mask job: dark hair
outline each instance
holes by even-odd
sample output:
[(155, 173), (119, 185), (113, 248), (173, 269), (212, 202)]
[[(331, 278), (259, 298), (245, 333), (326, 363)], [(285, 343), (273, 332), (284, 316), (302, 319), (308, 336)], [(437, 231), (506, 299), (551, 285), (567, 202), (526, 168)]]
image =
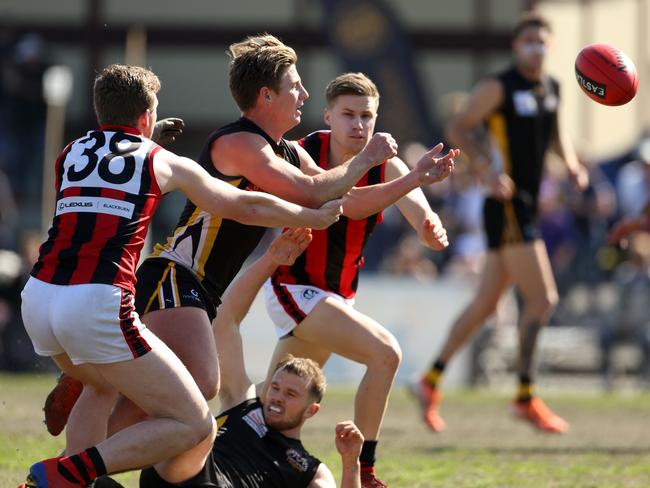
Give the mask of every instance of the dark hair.
[(160, 88), (160, 82), (157, 76), (151, 71), (142, 67), (113, 64), (103, 69), (95, 78), (93, 93), (93, 103), (96, 116), (100, 125), (104, 124), (134, 126), (140, 116), (148, 109), (153, 109), (155, 97)]
[(512, 30), (511, 36), (514, 41), (527, 27), (536, 27), (543, 28), (551, 32), (552, 32), (551, 26), (548, 20), (543, 16), (537, 12), (533, 11), (525, 11), (519, 18)]
[(228, 53), (231, 58), (229, 74), (229, 84), (232, 95), (240, 110), (246, 111), (254, 107), (261, 88), (265, 86), (277, 92), (280, 84), (280, 80), (290, 66), (296, 64), (297, 56), (294, 50), (269, 33), (256, 36), (251, 36), (240, 42), (230, 45)]
[(326, 389), (326, 379), (321, 369), (317, 363), (311, 359), (295, 357), (289, 354), (281, 361), (276, 366), (274, 374), (281, 370), (284, 370), (309, 381), (308, 387), (310, 395), (317, 404), (322, 400)]

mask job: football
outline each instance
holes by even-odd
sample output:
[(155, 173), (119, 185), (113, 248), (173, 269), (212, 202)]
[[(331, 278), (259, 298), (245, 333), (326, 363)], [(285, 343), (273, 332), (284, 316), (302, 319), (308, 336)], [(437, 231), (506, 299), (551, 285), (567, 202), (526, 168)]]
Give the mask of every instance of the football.
[(585, 94), (595, 101), (604, 105), (613, 106), (623, 105), (633, 99), (637, 91), (638, 83), (638, 76), (635, 66), (628, 56), (617, 48), (603, 44), (591, 44), (582, 49), (575, 60), (575, 73), (577, 82)]

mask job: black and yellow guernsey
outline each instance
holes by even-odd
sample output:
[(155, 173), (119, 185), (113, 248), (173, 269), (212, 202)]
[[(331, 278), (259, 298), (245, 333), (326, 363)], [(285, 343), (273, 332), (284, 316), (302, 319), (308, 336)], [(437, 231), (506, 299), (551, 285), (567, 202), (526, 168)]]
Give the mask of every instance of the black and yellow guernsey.
[(220, 414), (217, 418), (218, 432), (216, 440), (203, 468), (195, 477), (178, 485), (169, 484), (161, 478), (153, 468), (143, 469), (140, 479), (140, 488), (162, 488), (179, 486), (189, 488), (307, 488), (314, 477), (321, 462), (305, 449), (300, 440), (287, 437), (278, 431), (267, 426), (264, 417), (262, 404), (258, 397), (245, 401)]
[(505, 244), (528, 241), (538, 237), (538, 232), (536, 228), (537, 200), (543, 173), (545, 157), (557, 129), (560, 94), (558, 81), (546, 74), (540, 81), (527, 81), (514, 66), (494, 76), (503, 86), (503, 102), (486, 121), (487, 129), (494, 143), (493, 163), (512, 178), (515, 185), (515, 193), (512, 201), (504, 203), (492, 198), (486, 198), (484, 214), (490, 249)]
[[(246, 225), (208, 212), (196, 206), (188, 199), (179, 220), (172, 234), (164, 244), (157, 244), (148, 259), (164, 258), (175, 262), (191, 270), (216, 306), (220, 304), (220, 298), (243, 264), (262, 238), (265, 231), (264, 227)], [(296, 167), (301, 166), (295, 146), (282, 138), (278, 144), (265, 132), (249, 119), (243, 117), (238, 120), (219, 129), (210, 134), (203, 148), (198, 161), (209, 174), (243, 190), (262, 191), (243, 176), (226, 176), (216, 169), (210, 154), (210, 149), (213, 142), (220, 137), (239, 132), (248, 132), (260, 135), (267, 141), (277, 155)]]

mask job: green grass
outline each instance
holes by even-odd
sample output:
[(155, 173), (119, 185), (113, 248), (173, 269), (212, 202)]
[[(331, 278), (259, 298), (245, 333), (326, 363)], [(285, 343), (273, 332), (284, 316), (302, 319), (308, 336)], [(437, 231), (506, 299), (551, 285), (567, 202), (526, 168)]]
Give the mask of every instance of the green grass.
[[(442, 409), (449, 428), (444, 434), (435, 435), (426, 430), (420, 422), (417, 408), (403, 388), (397, 388), (391, 400), (378, 450), (378, 472), (391, 487), (650, 487), (650, 395), (637, 393), (604, 396), (598, 393), (555, 393), (544, 398), (571, 423), (571, 432), (562, 436), (544, 435), (508, 415), (509, 397), (503, 393), (485, 390), (450, 392)], [(36, 460), (54, 455), (63, 448), (63, 438), (50, 438), (41, 422), (43, 400), (55, 380), (50, 376), (0, 375), (0, 487), (12, 487), (22, 480), (29, 465)], [(333, 427), (337, 421), (353, 416), (353, 389), (332, 388), (326, 397), (321, 412), (304, 428), (303, 441), (307, 448), (329, 465), (336, 476), (339, 469), (338, 457), (333, 445)], [(137, 474), (125, 474), (117, 477), (125, 487), (137, 487)]]

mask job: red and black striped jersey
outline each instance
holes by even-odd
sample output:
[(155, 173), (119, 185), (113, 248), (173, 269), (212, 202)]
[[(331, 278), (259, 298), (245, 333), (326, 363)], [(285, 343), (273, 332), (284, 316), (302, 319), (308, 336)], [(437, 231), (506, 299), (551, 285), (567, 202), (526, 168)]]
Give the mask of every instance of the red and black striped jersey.
[[(266, 231), (265, 227), (246, 225), (206, 211), (196, 206), (191, 200), (187, 200), (185, 207), (174, 230), (164, 244), (157, 244), (152, 254), (148, 259), (157, 257), (169, 259), (186, 267), (194, 273), (217, 307), (220, 303), (220, 298), (243, 264), (258, 244)], [(283, 139), (276, 143), (266, 132), (249, 119), (244, 117), (213, 132), (205, 143), (198, 161), (209, 174), (243, 190), (268, 191), (256, 186), (242, 175), (236, 176), (225, 175), (216, 168), (211, 156), (212, 143), (220, 137), (239, 132), (247, 132), (259, 135), (265, 139), (276, 155), (295, 167), (300, 167), (299, 155), (293, 144)]]
[[(325, 230), (312, 230), (313, 239), (304, 253), (298, 257), (293, 266), (280, 266), (272, 276), (273, 285), (290, 284), (310, 285), (339, 294), (345, 298), (352, 298), (356, 293), (359, 272), (364, 263), (363, 250), (376, 224), (382, 221), (382, 212), (357, 221), (344, 216)], [(330, 131), (317, 131), (300, 140), (301, 144), (322, 169), (328, 169), (327, 158), (330, 139)], [(360, 187), (385, 182), (385, 163), (370, 169), (355, 186)]]
[(135, 292), (135, 272), (150, 220), (161, 198), (161, 192), (156, 181), (153, 167), (155, 154), (161, 147), (144, 137), (134, 128), (118, 126), (103, 126), (70, 143), (57, 158), (55, 170), (56, 206), (54, 218), (46, 240), (40, 248), (38, 260), (32, 270), (31, 276), (52, 284), (67, 285), (93, 283), (110, 284)]

